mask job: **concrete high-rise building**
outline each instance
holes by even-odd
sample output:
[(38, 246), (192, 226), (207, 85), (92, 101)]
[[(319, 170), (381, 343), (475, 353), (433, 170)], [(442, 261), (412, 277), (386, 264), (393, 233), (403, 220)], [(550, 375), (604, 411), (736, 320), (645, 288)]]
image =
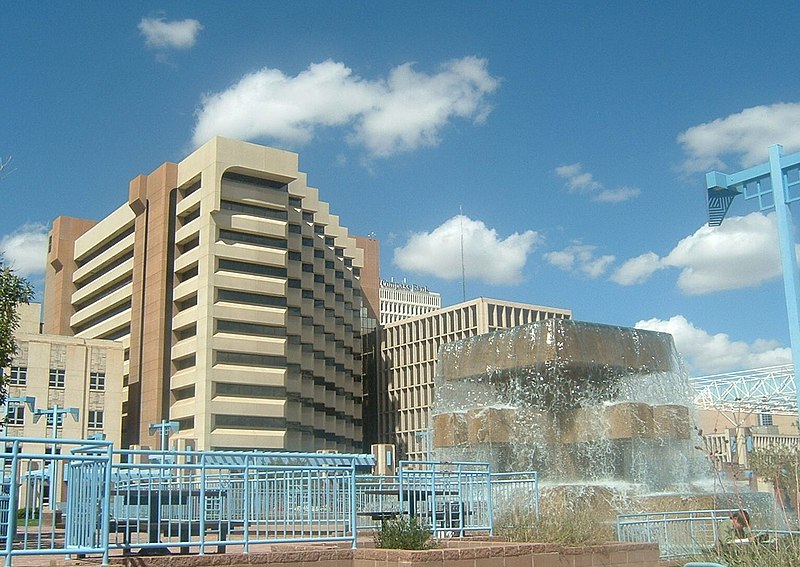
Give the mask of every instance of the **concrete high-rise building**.
[(386, 325), (407, 318), (431, 312), (441, 307), (441, 297), (439, 293), (432, 292), (425, 286), (403, 282), (395, 282), (391, 280), (380, 280), (379, 294), (380, 300), (380, 325)]
[(473, 300), (388, 324), (380, 331), (380, 366), (378, 380), (377, 420), (381, 443), (395, 443), (401, 458), (420, 459), (426, 458), (429, 410), (433, 398), (433, 387), (439, 348), (444, 343), (550, 318), (570, 319), (572, 314), (570, 310), (482, 298)]
[(363, 382), (362, 413), (364, 421), (364, 449), (367, 450), (372, 444), (377, 442), (377, 432), (374, 426), (377, 421), (377, 409), (376, 405), (378, 397), (377, 387), (378, 359), (378, 326), (380, 318), (380, 254), (379, 243), (373, 236), (367, 237), (356, 237), (357, 246), (364, 251), (364, 267), (361, 272), (362, 308), (361, 326), (362, 334), (362, 362)]
[(298, 169), (298, 154), (217, 137), (178, 163), (168, 163), (131, 181), (128, 202), (97, 223), (60, 216), (51, 230), (45, 297), (45, 332), (88, 338), (115, 339), (124, 344), (126, 400), (123, 412), (123, 444), (158, 445), (148, 426), (167, 418), (181, 425), (176, 437), (200, 449), (359, 450), (362, 442), (361, 298), (360, 273), (365, 264), (363, 252)]

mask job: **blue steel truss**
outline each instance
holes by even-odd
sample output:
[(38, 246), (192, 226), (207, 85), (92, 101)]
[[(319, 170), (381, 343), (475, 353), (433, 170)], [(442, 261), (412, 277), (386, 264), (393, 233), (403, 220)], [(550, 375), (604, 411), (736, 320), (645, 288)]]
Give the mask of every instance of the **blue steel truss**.
[[(726, 174), (715, 171), (710, 172), (706, 175), (708, 196), (709, 226), (719, 226), (724, 218), (733, 200), (737, 195), (742, 194), (746, 200), (757, 200), (760, 212), (766, 212), (775, 209), (775, 199), (772, 186), (770, 163), (768, 162), (741, 171), (733, 174)], [(785, 202), (789, 204), (800, 200), (800, 152), (780, 157), (780, 166), (784, 184)]]
[(720, 411), (796, 415), (797, 409), (793, 365), (779, 365), (734, 372), (692, 378), (690, 381), (695, 390), (695, 404), (700, 408)]
[(777, 227), (788, 323), (795, 381), (795, 411), (800, 405), (800, 386), (796, 383), (800, 376), (800, 276), (796, 254), (795, 234), (790, 205), (800, 199), (800, 153), (784, 156), (782, 146), (774, 145), (769, 148), (769, 161), (733, 174), (726, 174), (715, 171), (706, 174), (709, 212), (709, 226), (715, 226), (721, 223), (733, 199), (738, 194), (744, 194), (745, 199), (757, 199), (761, 212), (774, 209)]

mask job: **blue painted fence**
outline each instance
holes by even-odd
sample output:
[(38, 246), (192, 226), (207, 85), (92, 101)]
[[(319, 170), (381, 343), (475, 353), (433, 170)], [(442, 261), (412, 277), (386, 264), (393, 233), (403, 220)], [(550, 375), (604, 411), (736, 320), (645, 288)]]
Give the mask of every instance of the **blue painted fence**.
[(723, 510), (696, 510), (617, 515), (617, 538), (621, 542), (643, 542), (658, 543), (662, 558), (686, 557), (699, 555), (713, 550), (719, 538), (719, 530), (735, 510), (721, 509)]
[(355, 547), (359, 530), (374, 529), (385, 519), (411, 514), (430, 527), (437, 537), (460, 536), (470, 532), (493, 532), (493, 498), (509, 498), (509, 494), (534, 493), (538, 504), (538, 486), (535, 473), (515, 473), (494, 477), (485, 463), (400, 462), (398, 477), (378, 477), (360, 473), (373, 465), (372, 455), (233, 452), (117, 451), (106, 441), (0, 438), (2, 469), (0, 473), (0, 555), (9, 566), (13, 558), (28, 555), (100, 556), (107, 566), (110, 554), (184, 552), (205, 553), (226, 551), (230, 545), (247, 554), (256, 545), (284, 542), (346, 542)]

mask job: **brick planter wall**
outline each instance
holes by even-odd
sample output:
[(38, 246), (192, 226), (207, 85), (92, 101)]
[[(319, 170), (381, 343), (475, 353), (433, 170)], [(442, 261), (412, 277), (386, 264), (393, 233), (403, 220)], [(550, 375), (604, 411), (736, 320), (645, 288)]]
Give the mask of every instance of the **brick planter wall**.
[(114, 557), (111, 564), (129, 567), (250, 567), (256, 565), (279, 567), (406, 567), (420, 564), (429, 567), (659, 567), (659, 550), (656, 544), (611, 544), (582, 547), (568, 547), (551, 544), (520, 544), (485, 542), (470, 542), (466, 540), (442, 542), (436, 549), (421, 551), (390, 550), (369, 548), (349, 549), (344, 547), (275, 545), (270, 549), (247, 554), (196, 555), (151, 557)]

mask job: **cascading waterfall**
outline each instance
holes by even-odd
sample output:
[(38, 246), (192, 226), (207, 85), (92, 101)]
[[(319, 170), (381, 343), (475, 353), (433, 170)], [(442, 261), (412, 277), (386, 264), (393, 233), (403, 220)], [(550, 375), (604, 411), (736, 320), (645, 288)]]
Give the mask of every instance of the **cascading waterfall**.
[(537, 470), (545, 483), (567, 486), (624, 486), (625, 493), (689, 493), (712, 476), (709, 462), (695, 446), (703, 444), (693, 426), (692, 390), (670, 334), (556, 318), (446, 344), (440, 350), (430, 422), (433, 458), (443, 461), (488, 461), (496, 472)]

